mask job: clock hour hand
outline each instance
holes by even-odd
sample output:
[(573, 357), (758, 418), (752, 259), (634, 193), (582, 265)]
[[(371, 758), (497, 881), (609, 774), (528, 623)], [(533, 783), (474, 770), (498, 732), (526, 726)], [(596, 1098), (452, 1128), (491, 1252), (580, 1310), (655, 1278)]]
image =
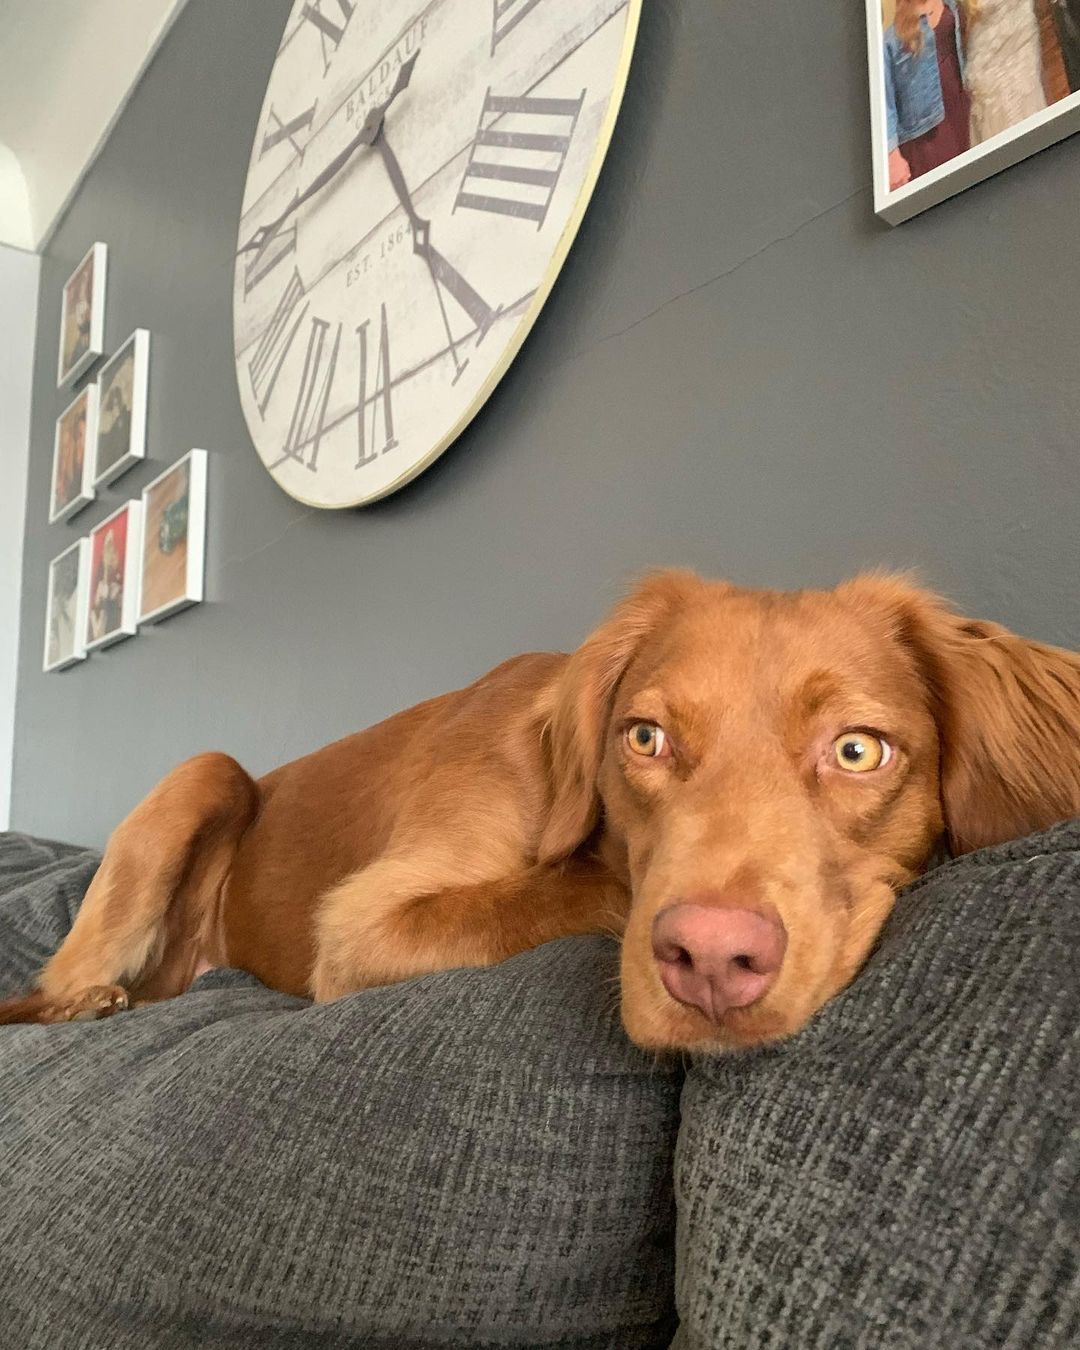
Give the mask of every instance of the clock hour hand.
[(420, 54), (419, 48), (410, 58), (401, 65), (393, 88), (382, 104), (369, 111), (357, 139), (363, 144), (372, 145), (382, 130), (386, 114), (395, 100), (409, 85), (415, 64)]
[(352, 139), (316, 177), (302, 193), (297, 194), (283, 212), (273, 221), (263, 225), (255, 232), (250, 241), (238, 251), (242, 253), (261, 250), (268, 240), (274, 237), (288, 218), (305, 202), (322, 190), (349, 162), (360, 148), (373, 145), (381, 134), (386, 115), (395, 100), (408, 86), (419, 54), (419, 50), (400, 66), (393, 88), (385, 100), (369, 111), (360, 130)]

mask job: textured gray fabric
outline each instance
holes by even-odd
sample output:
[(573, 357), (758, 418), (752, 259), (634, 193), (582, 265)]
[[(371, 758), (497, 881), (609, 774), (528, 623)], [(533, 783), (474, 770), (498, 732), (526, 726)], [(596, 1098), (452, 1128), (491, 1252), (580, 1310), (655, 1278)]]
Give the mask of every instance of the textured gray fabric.
[(849, 991), (821, 1012), (802, 1035), (781, 1046), (726, 1059), (698, 1059), (686, 1081), (676, 1166), (678, 1350), (894, 1348), (898, 1350), (1059, 1350), (1080, 1345), (1080, 822), (959, 860), (931, 873), (904, 894), (868, 966)]
[(68, 931), (83, 896), (100, 863), (100, 855), (93, 851), (18, 834), (0, 832), (0, 997), (21, 990), (56, 949)]
[[(182, 998), (96, 1024), (0, 1027), (0, 1346), (21, 1350), (178, 1350), (207, 1345), (282, 1350), (410, 1350), (414, 1347), (564, 1347), (585, 1350), (667, 1346), (672, 1335), (673, 1205), (670, 1184), (680, 1080), (631, 1048), (618, 1025), (613, 994), (617, 950), (604, 939), (574, 939), (548, 945), (490, 970), (451, 972), (318, 1006), (271, 992), (240, 972), (211, 972)], [(0, 991), (21, 986), (65, 930), (98, 859), (84, 852), (0, 835)]]

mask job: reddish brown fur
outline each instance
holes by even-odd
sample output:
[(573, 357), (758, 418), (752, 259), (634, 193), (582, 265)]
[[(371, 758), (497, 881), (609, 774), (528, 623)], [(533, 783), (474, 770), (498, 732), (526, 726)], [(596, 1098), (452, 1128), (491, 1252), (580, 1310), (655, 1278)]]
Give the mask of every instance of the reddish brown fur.
[[(509, 661), (466, 689), (429, 701), (254, 781), (226, 755), (203, 755), (177, 768), (119, 825), (68, 939), (41, 974), (39, 994), (0, 1007), (0, 1020), (56, 1020), (84, 1007), (89, 987), (127, 984), (138, 1000), (181, 993), (205, 963), (243, 966), (274, 987), (322, 999), (456, 965), (487, 964), (562, 934), (623, 929), (622, 1012), (630, 1035), (646, 1046), (745, 1045), (791, 1033), (856, 974), (902, 886), (924, 869), (944, 834), (958, 852), (1026, 833), (1080, 812), (1080, 657), (956, 615), (902, 578), (869, 575), (828, 592), (758, 593), (671, 571), (647, 579), (571, 657), (543, 653)], [(772, 908), (788, 930), (787, 954), (777, 982), (757, 1004), (726, 1012), (718, 1025), (666, 995), (651, 953), (651, 922), (662, 907), (690, 896), (698, 903)], [(851, 775), (829, 755), (834, 738), (851, 728), (877, 731), (894, 748), (891, 762), (871, 774)], [(625, 727), (637, 719), (662, 725), (675, 752), (665, 760), (644, 760), (628, 748)]]

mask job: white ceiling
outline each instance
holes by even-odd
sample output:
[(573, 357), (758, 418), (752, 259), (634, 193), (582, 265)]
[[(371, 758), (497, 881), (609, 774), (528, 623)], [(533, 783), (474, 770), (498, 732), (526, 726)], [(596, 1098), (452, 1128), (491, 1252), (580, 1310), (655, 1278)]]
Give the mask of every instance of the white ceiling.
[(0, 242), (35, 251), (42, 247), (142, 73), (185, 0), (0, 0)]

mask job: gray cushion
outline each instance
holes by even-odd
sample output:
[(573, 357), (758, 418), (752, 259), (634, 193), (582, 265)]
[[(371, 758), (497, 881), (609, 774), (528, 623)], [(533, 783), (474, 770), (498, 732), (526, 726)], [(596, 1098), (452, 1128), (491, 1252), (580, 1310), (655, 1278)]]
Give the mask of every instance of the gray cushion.
[[(671, 1175), (680, 1079), (631, 1047), (619, 1027), (614, 996), (615, 945), (598, 938), (556, 942), (489, 970), (451, 972), (317, 1006), (272, 992), (239, 971), (210, 973), (181, 998), (101, 1023), (0, 1028), (0, 1343), (25, 1349), (230, 1347), (407, 1350), (411, 1347), (662, 1347), (672, 1338), (673, 1209)], [(59, 941), (96, 866), (97, 856), (8, 835), (0, 840), (0, 988), (13, 993)]]
[(99, 865), (100, 855), (93, 851), (15, 833), (0, 833), (0, 997), (25, 987), (65, 937), (84, 894)]
[(1061, 1349), (1080, 1345), (1080, 822), (1022, 842), (972, 855), (934, 871), (904, 894), (869, 965), (851, 989), (819, 1014), (804, 1033), (787, 1044), (726, 1059), (697, 1059), (686, 1083), (677, 1158), (679, 1350), (880, 1347), (916, 1350)]

